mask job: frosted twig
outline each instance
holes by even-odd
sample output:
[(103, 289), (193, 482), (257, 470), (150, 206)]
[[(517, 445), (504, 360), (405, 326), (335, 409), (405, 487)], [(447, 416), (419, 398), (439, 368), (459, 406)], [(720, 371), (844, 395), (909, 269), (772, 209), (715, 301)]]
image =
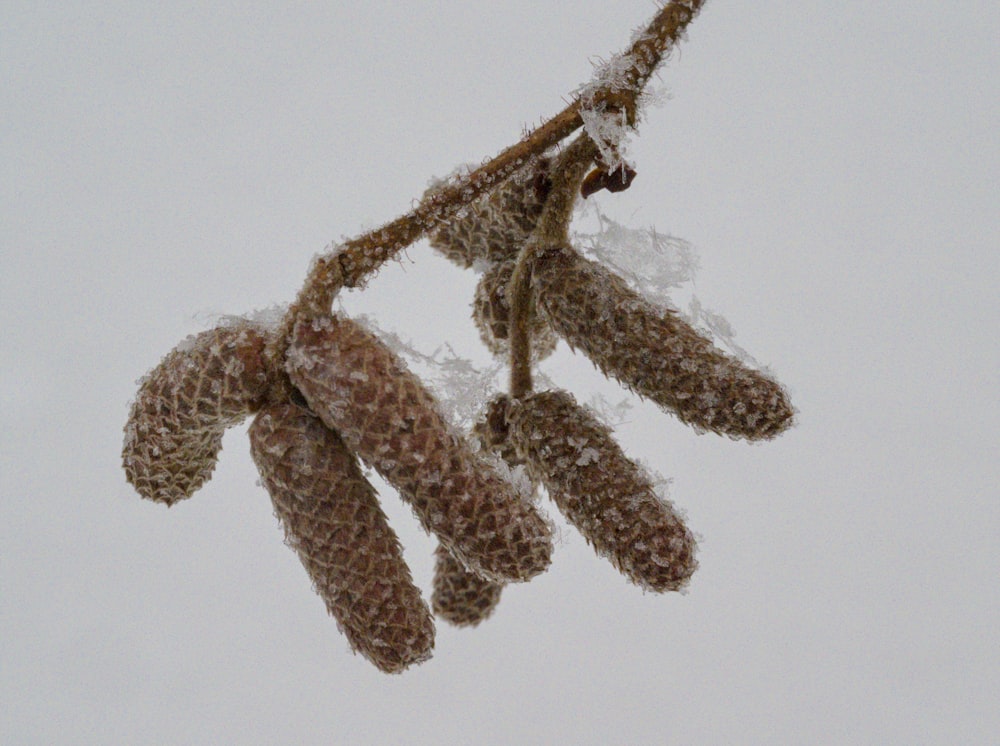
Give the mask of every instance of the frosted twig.
[(507, 178), (530, 159), (563, 140), (583, 124), (581, 112), (584, 108), (620, 108), (626, 112), (628, 125), (634, 127), (637, 120), (638, 101), (648, 80), (664, 56), (680, 38), (687, 26), (701, 8), (705, 0), (674, 0), (660, 9), (642, 33), (636, 36), (631, 46), (621, 57), (631, 62), (613, 81), (600, 82), (578, 94), (567, 107), (480, 167), (451, 183), (428, 194), (413, 210), (381, 227), (338, 245), (315, 262), (296, 301), (289, 309), (289, 316), (296, 316), (303, 306), (315, 311), (317, 304), (324, 304), (342, 287), (356, 287), (366, 276), (462, 208)]

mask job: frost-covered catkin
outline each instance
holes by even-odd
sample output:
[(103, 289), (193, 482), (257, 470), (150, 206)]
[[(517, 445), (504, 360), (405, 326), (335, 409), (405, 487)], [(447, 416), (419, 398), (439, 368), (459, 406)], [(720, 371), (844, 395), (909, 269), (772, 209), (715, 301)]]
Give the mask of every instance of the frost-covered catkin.
[(399, 543), (377, 501), (375, 490), (362, 474), (356, 460), (339, 437), (311, 413), (295, 405), (286, 403), (266, 406), (257, 415), (249, 430), (252, 455), (286, 534), (287, 543), (296, 550), (316, 589), (353, 648), (383, 671), (394, 674), (429, 658), (434, 644), (434, 626), (430, 611), (413, 582)]
[(672, 310), (654, 306), (629, 288), (622, 279), (598, 264), (586, 259), (569, 247), (557, 247), (539, 253), (533, 269), (533, 284), (539, 309), (556, 330), (573, 348), (579, 348), (607, 375), (615, 378), (632, 390), (675, 413), (684, 422), (696, 428), (750, 440), (769, 439), (783, 432), (791, 423), (794, 412), (783, 386), (760, 372), (749, 368), (719, 349)]
[(552, 549), (549, 525), (530, 503), (521, 499), (511, 484), (499, 476), (445, 421), (433, 397), (397, 356), (374, 335), (346, 317), (325, 317), (298, 321), (286, 358), (289, 376), (314, 411), (368, 464), (377, 470), (411, 504), (418, 518), (461, 562), (483, 576), (499, 582), (527, 580), (548, 567)]
[(503, 585), (484, 578), (468, 570), (445, 547), (438, 545), (435, 552), (435, 568), (433, 584), (432, 605), (435, 615), (456, 626), (475, 626), (490, 616), (500, 601)]
[[(473, 318), (479, 330), (482, 341), (496, 356), (505, 357), (509, 356), (510, 306), (508, 299), (508, 289), (516, 264), (515, 260), (508, 260), (491, 265), (482, 275), (477, 285), (473, 306)], [(559, 340), (549, 325), (535, 313), (532, 303), (529, 327), (532, 357), (538, 361), (552, 353)]]
[(527, 462), (529, 471), (542, 483), (563, 514), (594, 547), (597, 553), (608, 558), (628, 579), (644, 588), (659, 592), (683, 589), (696, 567), (694, 537), (671, 506), (658, 496), (648, 475), (624, 454), (612, 437), (609, 429), (576, 403), (570, 394), (560, 391), (548, 391), (529, 395), (508, 405), (509, 436)]
[[(436, 552), (434, 587), (432, 602), (435, 614), (457, 626), (475, 626), (489, 616), (500, 601), (503, 585), (481, 577), (469, 571), (443, 547), (439, 546)], [(472, 434), (479, 442), (481, 449), (498, 455), (511, 467), (522, 466), (524, 462), (509, 440), (506, 418), (506, 397), (502, 401), (494, 400), (490, 402), (483, 416), (473, 427)]]
[(517, 172), (491, 192), (468, 205), (463, 213), (437, 228), (429, 236), (431, 246), (462, 267), (469, 268), (478, 260), (497, 262), (515, 258), (528, 237), (534, 229), (542, 210), (550, 185), (547, 175), (549, 161), (545, 158), (538, 158)]
[(509, 438), (509, 427), (507, 420), (508, 397), (500, 396), (488, 402), (485, 411), (479, 421), (475, 423), (472, 429), (472, 433), (479, 441), (482, 448), (497, 454), (511, 467), (519, 466), (524, 464), (524, 459), (518, 452)]
[(263, 355), (266, 340), (262, 330), (248, 322), (214, 329), (189, 337), (172, 350), (142, 381), (127, 420), (122, 456), (126, 477), (142, 497), (170, 505), (191, 495), (209, 479), (217, 461), (225, 429), (242, 421), (260, 405), (268, 384)]

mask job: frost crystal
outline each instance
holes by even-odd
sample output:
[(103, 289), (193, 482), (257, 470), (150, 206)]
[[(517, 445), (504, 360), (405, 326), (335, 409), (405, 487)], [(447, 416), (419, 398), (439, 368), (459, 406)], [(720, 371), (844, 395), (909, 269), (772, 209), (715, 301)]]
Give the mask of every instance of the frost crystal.
[(679, 238), (658, 231), (654, 228), (634, 229), (617, 222), (603, 213), (596, 199), (586, 201), (578, 217), (578, 223), (596, 224), (594, 232), (573, 231), (573, 242), (583, 253), (608, 266), (635, 290), (654, 303), (670, 304), (670, 291), (692, 281), (697, 273), (699, 261), (697, 253), (689, 243)]
[(470, 360), (459, 355), (447, 343), (430, 354), (422, 351), (411, 341), (405, 340), (396, 333), (381, 327), (373, 317), (366, 315), (359, 315), (352, 318), (360, 325), (377, 336), (393, 352), (405, 360), (409, 366), (420, 373), (422, 379), (435, 394), (441, 412), (452, 426), (463, 431), (470, 429), (482, 410), (491, 392), (497, 389), (505, 367), (505, 362), (498, 360), (482, 368), (478, 367)]
[(601, 107), (596, 108), (581, 108), (580, 113), (584, 129), (596, 145), (607, 171), (612, 172), (625, 167), (625, 155), (628, 135), (630, 131), (624, 111), (614, 111)]
[(704, 307), (696, 296), (692, 296), (689, 303), (688, 316), (693, 325), (703, 325), (709, 333), (738, 359), (747, 365), (764, 370), (765, 366), (760, 363), (746, 350), (735, 342), (736, 333), (729, 321), (721, 314)]
[(597, 60), (592, 78), (587, 84), (578, 88), (576, 92), (581, 104), (580, 114), (585, 132), (589, 135), (597, 147), (606, 170), (610, 172), (623, 168), (628, 139), (631, 133), (625, 111), (609, 109), (599, 96), (608, 92), (614, 93), (633, 90), (635, 77), (632, 72), (637, 60), (630, 55), (616, 55), (607, 60)]

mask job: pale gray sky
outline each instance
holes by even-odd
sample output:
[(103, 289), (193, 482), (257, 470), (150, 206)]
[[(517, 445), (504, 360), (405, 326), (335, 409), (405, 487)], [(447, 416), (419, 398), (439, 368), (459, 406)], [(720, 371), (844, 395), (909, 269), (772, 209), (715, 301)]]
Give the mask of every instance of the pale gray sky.
[[(332, 240), (384, 222), (408, 208), (431, 177), (494, 153), (562, 105), (598, 58), (619, 50), (654, 10), (650, 2), (384, 3), (30, 3), (9, 1), (0, 8), (0, 302), (3, 327), (0, 390), (0, 739), (6, 744), (415, 743), (990, 743), (1000, 734), (1000, 600), (998, 594), (1000, 363), (999, 90), (1000, 9), (990, 2), (709, 3), (660, 77), (669, 99), (649, 112), (631, 151), (640, 175), (629, 192), (602, 202), (617, 218), (684, 237), (701, 255), (695, 292), (732, 322), (741, 343), (787, 384), (800, 411), (798, 426), (775, 442), (753, 446), (695, 433), (638, 400), (617, 434), (629, 452), (673, 479), (671, 495), (701, 539), (700, 566), (686, 595), (645, 595), (597, 557), (564, 521), (553, 569), (527, 586), (508, 589), (495, 616), (471, 632), (439, 625), (434, 659), (398, 677), (387, 677), (349, 650), (283, 538), (249, 458), (244, 428), (230, 433), (214, 479), (192, 499), (168, 511), (137, 497), (120, 468), (121, 430), (136, 380), (185, 335), (205, 328), (217, 314), (242, 313), (292, 299), (311, 257)], [(466, 310), (476, 278), (447, 264), (421, 242), (345, 302), (431, 350), (448, 339), (460, 353), (484, 357)], [(391, 491), (383, 499), (419, 584), (430, 587), (433, 545)], [(580, 397), (625, 395), (562, 347), (544, 371)]]

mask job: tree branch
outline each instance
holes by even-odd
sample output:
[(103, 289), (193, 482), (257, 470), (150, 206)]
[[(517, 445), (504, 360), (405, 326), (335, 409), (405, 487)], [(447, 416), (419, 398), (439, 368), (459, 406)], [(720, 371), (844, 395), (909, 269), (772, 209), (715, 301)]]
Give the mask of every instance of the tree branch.
[(443, 221), (508, 177), (529, 159), (563, 140), (582, 125), (581, 109), (600, 107), (624, 107), (631, 127), (635, 125), (638, 98), (653, 72), (703, 5), (705, 0), (674, 0), (661, 8), (623, 56), (628, 65), (624, 75), (609, 83), (596, 81), (597, 85), (584, 97), (579, 96), (562, 111), (528, 134), (520, 141), (454, 183), (432, 193), (408, 213), (381, 227), (339, 245), (315, 262), (296, 300), (288, 310), (289, 319), (301, 312), (329, 312), (329, 303), (341, 287), (357, 287), (364, 278)]

